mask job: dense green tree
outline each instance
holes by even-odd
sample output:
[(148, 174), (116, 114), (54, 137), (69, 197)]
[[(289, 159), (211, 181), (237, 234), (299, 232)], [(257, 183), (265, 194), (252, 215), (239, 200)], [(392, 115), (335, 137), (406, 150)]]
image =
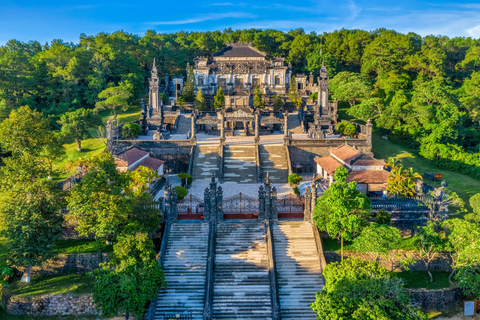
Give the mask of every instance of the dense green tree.
[(357, 131), (356, 126), (352, 123), (344, 121), (343, 121), (338, 124), (337, 129), (342, 135), (352, 137), (355, 135), (356, 135)]
[(359, 100), (369, 97), (372, 90), (367, 81), (360, 75), (355, 73), (349, 72), (344, 71), (337, 74), (329, 83), (332, 94), (339, 100), (348, 102), (352, 108)]
[(256, 108), (265, 108), (265, 102), (263, 99), (263, 98), (262, 94), (258, 86), (256, 86), (254, 90), (253, 106)]
[(430, 270), (430, 265), (433, 260), (437, 257), (439, 253), (447, 248), (447, 243), (444, 230), (441, 227), (437, 222), (428, 221), (427, 225), (419, 229), (418, 235), (420, 240), (417, 245), (421, 259), (425, 265), (428, 274), (430, 278), (430, 282), (433, 282), (434, 280), (433, 276)]
[(278, 111), (283, 109), (284, 105), (283, 99), (279, 96), (278, 95), (274, 95), (273, 98), (273, 105), (274, 109)]
[(62, 126), (61, 131), (67, 136), (74, 139), (77, 143), (77, 150), (81, 152), (81, 141), (90, 137), (89, 130), (96, 127), (100, 126), (102, 124), (101, 117), (97, 113), (92, 110), (81, 108), (72, 112), (68, 112), (64, 114), (60, 117), (60, 122)]
[(220, 86), (217, 91), (215, 97), (214, 95), (214, 99), (213, 108), (216, 109), (223, 108), (225, 105), (225, 97), (222, 89)]
[(188, 74), (182, 93), (182, 98), (187, 102), (193, 102), (195, 98), (195, 92), (194, 94), (195, 86), (195, 78), (193, 70), (193, 67), (191, 67)]
[(128, 101), (132, 95), (128, 90), (121, 86), (117, 86), (115, 87), (111, 87), (104, 90), (97, 96), (102, 100), (98, 101), (95, 105), (98, 110), (112, 109), (115, 116), (116, 114), (116, 107), (122, 107), (125, 111), (128, 107)]
[(123, 126), (121, 130), (122, 136), (126, 138), (127, 139), (132, 139), (138, 137), (142, 130), (140, 126), (136, 123), (128, 123)]
[(55, 245), (55, 241), (61, 236), (62, 230), (63, 217), (59, 210), (61, 207), (61, 197), (55, 184), (48, 180), (18, 182), (2, 194), (2, 200), (0, 203), (0, 232), (7, 242), (7, 247), (9, 248), (8, 259), (9, 264), (16, 267), (24, 267), (25, 271), (22, 281), (30, 282), (31, 270), (33, 266), (40, 265), (53, 255), (53, 250)]
[(393, 165), (391, 168), (390, 174), (387, 181), (387, 185), (386, 189), (390, 195), (404, 198), (408, 197), (412, 197), (416, 194), (415, 189), (415, 183), (416, 179), (422, 179), (421, 175), (413, 171), (413, 168), (404, 169), (402, 165)]
[(300, 108), (303, 102), (303, 100), (301, 96), (299, 96), (297, 87), (297, 83), (295, 77), (296, 76), (292, 76), (289, 86), (289, 98), (296, 108)]
[(403, 281), (384, 268), (380, 267), (378, 263), (366, 261), (356, 258), (353, 258), (328, 264), (324, 270), (325, 284), (321, 292), (317, 293), (316, 301), (310, 306), (317, 314), (317, 319), (381, 319), (426, 320), (427, 316), (411, 305), (410, 299), (404, 288)]
[[(147, 303), (157, 295), (160, 288), (165, 286), (165, 278), (162, 270), (155, 258), (155, 254), (153, 243), (145, 233), (128, 233), (119, 237), (118, 241), (114, 246), (113, 256), (110, 262), (103, 264), (101, 269), (94, 270), (95, 282), (93, 298), (96, 305), (102, 312), (103, 316), (112, 317), (117, 316), (120, 312), (125, 314), (125, 319), (129, 319), (129, 315), (131, 314), (140, 319), (144, 313)], [(130, 229), (135, 230), (136, 226), (133, 225)]]
[(349, 174), (345, 167), (341, 166), (335, 170), (334, 181), (317, 201), (313, 215), (313, 219), (320, 231), (325, 231), (333, 238), (341, 239), (341, 253), (343, 261), (343, 243), (344, 239), (351, 241), (354, 235), (360, 232), (361, 228), (366, 224), (366, 219), (370, 212), (370, 202), (368, 198), (356, 189), (357, 182), (353, 181), (347, 183), (346, 180)]
[(206, 110), (207, 107), (206, 106), (205, 99), (202, 92), (201, 88), (199, 88), (196, 95), (195, 100), (195, 109), (202, 111)]
[(398, 229), (390, 226), (374, 223), (370, 223), (367, 227), (363, 228), (360, 235), (354, 239), (354, 244), (353, 246), (356, 251), (366, 253), (370, 255), (373, 260), (378, 260), (380, 256), (387, 257), (391, 250), (397, 245), (401, 238), (400, 233)]

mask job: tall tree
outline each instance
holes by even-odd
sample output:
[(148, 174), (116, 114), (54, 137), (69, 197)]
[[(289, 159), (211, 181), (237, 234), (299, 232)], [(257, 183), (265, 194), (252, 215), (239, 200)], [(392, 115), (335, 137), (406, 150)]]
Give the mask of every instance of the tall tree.
[(297, 84), (295, 76), (292, 76), (289, 87), (289, 98), (296, 108), (298, 108), (302, 105), (303, 101), (302, 97), (298, 94)]
[(81, 151), (81, 141), (90, 137), (89, 130), (90, 129), (100, 126), (102, 123), (101, 117), (97, 113), (92, 110), (82, 108), (75, 111), (66, 113), (61, 116), (60, 121), (62, 126), (61, 131), (67, 136), (74, 139), (77, 143), (77, 147), (78, 151)]
[(98, 101), (95, 105), (98, 110), (112, 109), (115, 116), (116, 114), (116, 107), (122, 107), (125, 111), (128, 107), (128, 100), (132, 97), (132, 93), (128, 91), (128, 90), (121, 86), (117, 86), (115, 87), (111, 87), (104, 90), (97, 96), (102, 100)]
[(372, 89), (368, 83), (362, 76), (356, 73), (348, 72), (344, 71), (337, 74), (329, 83), (330, 89), (333, 95), (339, 100), (348, 102), (352, 108), (359, 100), (369, 97)]
[(195, 86), (195, 78), (194, 74), (193, 67), (191, 67), (188, 74), (185, 85), (182, 92), (182, 98), (187, 102), (193, 102), (195, 98), (195, 92), (194, 94)]
[(263, 98), (262, 94), (258, 86), (256, 86), (254, 90), (254, 94), (253, 105), (255, 108), (261, 108), (261, 109), (265, 108), (265, 102)]
[(356, 189), (357, 182), (353, 181), (347, 183), (346, 180), (349, 174), (345, 167), (341, 166), (335, 170), (334, 177), (335, 181), (324, 193), (317, 201), (313, 214), (313, 218), (319, 230), (327, 232), (330, 236), (341, 240), (341, 255), (343, 261), (343, 239), (352, 240), (354, 235), (360, 232), (361, 228), (367, 223), (366, 217), (370, 214), (370, 201), (366, 196)]
[(420, 240), (417, 245), (421, 258), (425, 265), (428, 274), (430, 278), (430, 282), (433, 282), (434, 280), (433, 276), (430, 270), (430, 265), (437, 255), (447, 247), (447, 244), (444, 232), (440, 225), (436, 222), (428, 221), (427, 226), (422, 227), (419, 231), (418, 235)]
[(202, 111), (206, 110), (206, 106), (205, 99), (202, 92), (201, 88), (199, 88), (196, 95), (195, 100), (195, 108), (198, 110)]
[(55, 184), (48, 180), (38, 180), (33, 182), (29, 181), (14, 184), (11, 189), (2, 194), (2, 200), (0, 203), (0, 219), (1, 223), (0, 232), (6, 239), (9, 250), (8, 257), (10, 263), (17, 267), (24, 267), (25, 271), (22, 281), (26, 282), (30, 282), (31, 270), (33, 266), (40, 265), (53, 255), (52, 251), (54, 250), (55, 242), (61, 236), (62, 230), (63, 217), (59, 210), (61, 202), (61, 197)]
[(400, 233), (398, 229), (390, 226), (377, 224), (378, 223), (371, 223), (361, 231), (361, 233), (354, 241), (354, 247), (356, 251), (367, 253), (378, 262), (379, 257), (382, 256), (387, 257), (392, 249), (397, 245), (401, 238)]
[(218, 89), (214, 98), (214, 102), (213, 105), (214, 109), (216, 109), (223, 108), (225, 105), (225, 97), (222, 88), (218, 88)]

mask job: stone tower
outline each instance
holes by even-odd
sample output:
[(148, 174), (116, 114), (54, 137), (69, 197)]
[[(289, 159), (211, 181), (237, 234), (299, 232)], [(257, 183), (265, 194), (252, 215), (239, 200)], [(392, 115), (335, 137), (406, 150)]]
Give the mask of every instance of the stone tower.
[(161, 119), (161, 125), (163, 125), (163, 118), (164, 120), (163, 111), (163, 105), (160, 101), (159, 88), (160, 84), (160, 80), (158, 76), (158, 73), (156, 65), (155, 58), (154, 57), (151, 73), (151, 78), (149, 78), (149, 98), (148, 109), (153, 111), (153, 113), (160, 113)]
[(328, 105), (329, 83), (329, 78), (327, 74), (327, 67), (326, 69), (324, 58), (322, 61), (322, 66), (320, 70), (320, 74), (318, 80), (318, 86), (319, 90), (318, 95), (318, 104), (322, 113), (326, 113), (324, 112), (328, 110)]

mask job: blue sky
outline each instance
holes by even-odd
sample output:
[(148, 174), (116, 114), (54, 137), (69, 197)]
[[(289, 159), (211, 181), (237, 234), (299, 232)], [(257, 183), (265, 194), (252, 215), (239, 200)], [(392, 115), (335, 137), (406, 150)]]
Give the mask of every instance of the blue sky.
[(113, 32), (121, 29), (134, 34), (143, 35), (149, 28), (161, 32), (222, 30), (229, 27), (234, 29), (253, 28), (272, 28), (286, 31), (300, 27), (304, 28), (307, 32), (314, 31), (318, 33), (344, 28), (357, 28), (371, 30), (382, 27), (406, 33), (412, 31), (424, 36), (429, 34), (453, 36), (468, 36), (480, 38), (480, 1), (462, 1), (462, 2), (434, 0), (428, 2), (408, 0), (387, 1), (347, 0), (323, 1), (280, 0), (275, 2), (258, 0), (164, 1), (127, 1), (123, 0), (111, 1), (98, 1), (0, 0), (0, 45), (11, 39), (17, 39), (22, 41), (37, 40), (43, 43), (55, 39), (78, 42), (80, 33), (91, 35), (101, 32)]

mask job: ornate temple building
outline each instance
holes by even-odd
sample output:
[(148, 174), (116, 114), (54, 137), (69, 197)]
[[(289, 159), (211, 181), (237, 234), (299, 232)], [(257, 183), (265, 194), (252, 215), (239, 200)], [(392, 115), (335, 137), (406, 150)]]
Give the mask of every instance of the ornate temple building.
[[(267, 54), (253, 47), (251, 43), (239, 43), (227, 43), (225, 48), (213, 54), (212, 61), (205, 57), (198, 57), (194, 60), (194, 64), (193, 68), (194, 72), (196, 89), (201, 89), (204, 94), (209, 94), (214, 95), (219, 87), (231, 96), (234, 91), (239, 91), (244, 97), (246, 93), (253, 92), (254, 88), (258, 86), (262, 90), (263, 94), (287, 94), (289, 82), (291, 77), (291, 65), (286, 66), (283, 58), (279, 57), (275, 57), (269, 60), (265, 59)], [(187, 75), (190, 68), (189, 63), (187, 66)]]

